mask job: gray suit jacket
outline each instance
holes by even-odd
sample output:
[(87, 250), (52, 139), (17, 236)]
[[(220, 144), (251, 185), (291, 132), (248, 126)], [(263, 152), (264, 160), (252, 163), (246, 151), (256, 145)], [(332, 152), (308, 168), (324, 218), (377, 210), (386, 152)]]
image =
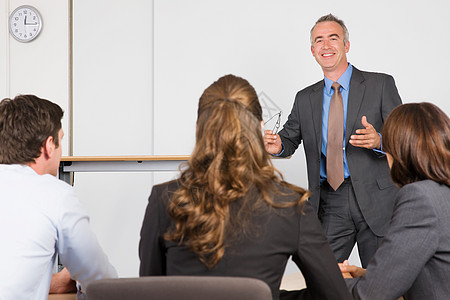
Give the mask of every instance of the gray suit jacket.
[(388, 231), (376, 253), (368, 265), (365, 277), (354, 279), (345, 279), (355, 299), (372, 299), (383, 300), (396, 299), (404, 294), (405, 300), (428, 300), (449, 299), (450, 293), (450, 188), (430, 180), (426, 180), (406, 185), (398, 192), (391, 222)]
[[(366, 116), (368, 122), (372, 124), (377, 131), (381, 132), (383, 123), (390, 112), (402, 102), (399, 95), (392, 76), (379, 73), (363, 72), (354, 67), (350, 83), (346, 128), (346, 154), (352, 183), (359, 205), (367, 223), (376, 235), (383, 236), (387, 229), (392, 212), (394, 198), (397, 190), (390, 178), (388, 165), (385, 156), (369, 149), (355, 147), (348, 143), (351, 134), (355, 134), (356, 129), (364, 128), (361, 123), (362, 116)], [(293, 108), (283, 129), (279, 133), (284, 147), (284, 151), (281, 156), (286, 157), (292, 155), (302, 141), (306, 155), (308, 174), (309, 188), (313, 194), (309, 200), (317, 213), (319, 206), (320, 194), (320, 168), (322, 129), (322, 108), (324, 80), (297, 92)]]

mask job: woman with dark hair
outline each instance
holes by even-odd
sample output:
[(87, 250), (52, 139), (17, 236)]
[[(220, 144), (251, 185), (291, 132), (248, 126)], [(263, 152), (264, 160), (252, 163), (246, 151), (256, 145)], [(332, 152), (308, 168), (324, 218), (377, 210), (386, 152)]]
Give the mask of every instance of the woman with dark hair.
[(405, 299), (431, 300), (436, 299), (449, 299), (450, 295), (450, 123), (448, 116), (436, 106), (430, 103), (411, 103), (402, 105), (393, 110), (386, 120), (382, 133), (383, 139), (383, 150), (386, 151), (393, 181), (401, 188), (396, 198), (394, 210), (389, 229), (383, 241), (366, 270), (344, 262), (340, 267), (345, 277), (355, 279), (346, 279), (354, 299), (379, 299), (383, 300), (396, 299), (403, 295)]
[(310, 192), (285, 182), (273, 165), (264, 147), (262, 132), (262, 110), (255, 90), (245, 79), (231, 75), (227, 75), (219, 79), (205, 90), (199, 101), (195, 148), (187, 165), (177, 180), (154, 186), (149, 201), (142, 227), (139, 251), (140, 261), (140, 276), (163, 275), (189, 275), (250, 277), (264, 280), (272, 290), (273, 299), (280, 299), (279, 288), (286, 264), (290, 256), (303, 272), (309, 289), (292, 292), (283, 291), (282, 295), (298, 299), (350, 299), (349, 294), (318, 220), (307, 200)]

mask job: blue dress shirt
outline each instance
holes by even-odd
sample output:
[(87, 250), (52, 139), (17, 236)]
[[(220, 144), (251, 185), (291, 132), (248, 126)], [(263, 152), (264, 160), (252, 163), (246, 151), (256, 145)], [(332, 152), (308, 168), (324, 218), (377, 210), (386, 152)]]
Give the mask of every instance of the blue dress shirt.
[[(327, 146), (328, 126), (329, 110), (330, 106), (331, 98), (334, 92), (332, 88), (333, 81), (324, 76), (324, 81), (325, 83), (323, 93), (322, 123), (322, 140), (321, 151), (322, 153), (321, 158), (320, 171), (321, 181), (323, 181), (327, 178), (326, 173), (326, 160)], [(344, 120), (344, 125), (342, 141), (343, 145), (344, 171), (344, 178), (348, 178), (350, 175), (346, 156), (345, 151), (345, 146), (346, 124), (347, 116), (348, 100), (350, 81), (353, 69), (352, 65), (348, 63), (348, 67), (346, 70), (337, 81), (341, 86), (340, 90), (342, 97), (343, 102)]]

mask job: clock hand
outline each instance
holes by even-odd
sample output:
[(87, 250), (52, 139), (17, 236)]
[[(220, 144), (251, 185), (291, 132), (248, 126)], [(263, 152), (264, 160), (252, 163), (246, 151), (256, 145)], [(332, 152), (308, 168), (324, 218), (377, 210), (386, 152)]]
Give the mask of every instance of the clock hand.
[(38, 23), (37, 22), (31, 23), (27, 23), (26, 20), (27, 16), (25, 16), (24, 26), (25, 25), (37, 25)]
[(24, 25), (28, 24), (26, 22), (27, 16), (25, 16), (24, 21)]

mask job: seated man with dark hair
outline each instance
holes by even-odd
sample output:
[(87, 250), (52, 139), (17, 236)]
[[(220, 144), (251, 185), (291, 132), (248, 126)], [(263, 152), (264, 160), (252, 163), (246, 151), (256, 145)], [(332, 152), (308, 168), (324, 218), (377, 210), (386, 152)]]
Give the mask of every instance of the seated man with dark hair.
[(59, 255), (61, 263), (69, 269), (61, 273), (61, 279), (68, 279), (70, 275), (84, 288), (93, 280), (118, 276), (116, 271), (101, 248), (89, 226), (89, 218), (76, 197), (71, 186), (56, 178), (62, 152), (60, 143), (63, 136), (61, 121), (64, 112), (58, 105), (32, 95), (20, 95), (13, 99), (5, 99), (0, 102), (0, 239), (2, 243), (0, 250), (0, 299), (6, 300), (35, 299), (47, 299), (57, 255)]

